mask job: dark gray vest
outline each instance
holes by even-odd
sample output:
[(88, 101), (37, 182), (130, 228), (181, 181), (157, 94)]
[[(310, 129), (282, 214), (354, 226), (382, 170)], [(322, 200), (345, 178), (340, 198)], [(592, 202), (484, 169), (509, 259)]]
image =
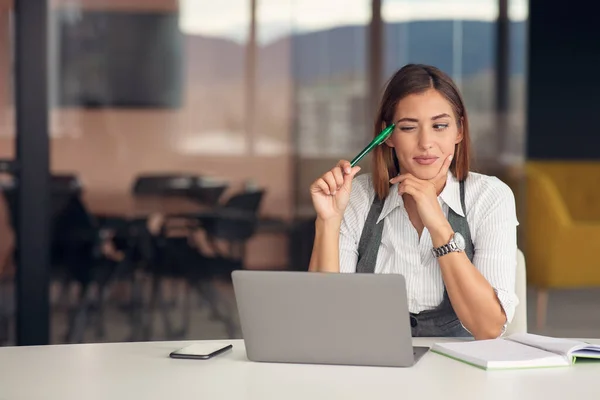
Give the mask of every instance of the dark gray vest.
[[(446, 290), (444, 288), (443, 300), (435, 309), (424, 311), (417, 314), (410, 314), (410, 319), (413, 337), (419, 336), (436, 337), (466, 337), (473, 336), (465, 330), (454, 311)], [(374, 273), (378, 252), (381, 242), (385, 218), (378, 223), (377, 221), (384, 205), (385, 199), (378, 199), (376, 195), (370, 209), (360, 239), (358, 249), (358, 260), (356, 268), (356, 273)], [(471, 239), (470, 230), (466, 218), (456, 213), (449, 206), (448, 220), (453, 230), (462, 234), (466, 242), (465, 252), (469, 260), (473, 261), (474, 247)], [(460, 182), (460, 197), (463, 212), (466, 216), (465, 197), (465, 185), (464, 180)]]

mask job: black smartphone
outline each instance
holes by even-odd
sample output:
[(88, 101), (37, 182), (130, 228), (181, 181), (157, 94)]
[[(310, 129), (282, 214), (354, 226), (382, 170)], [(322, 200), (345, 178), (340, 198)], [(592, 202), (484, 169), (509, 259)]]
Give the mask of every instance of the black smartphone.
[(174, 351), (170, 353), (170, 358), (189, 359), (197, 359), (204, 360), (209, 359), (226, 351), (232, 348), (232, 344), (226, 345), (219, 343), (196, 343)]

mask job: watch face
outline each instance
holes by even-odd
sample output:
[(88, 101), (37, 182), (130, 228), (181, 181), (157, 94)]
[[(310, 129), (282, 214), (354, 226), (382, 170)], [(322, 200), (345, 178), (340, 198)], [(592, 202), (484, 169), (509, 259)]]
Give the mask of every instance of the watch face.
[(462, 250), (464, 250), (466, 247), (466, 242), (463, 236), (458, 232), (457, 231), (454, 235), (454, 241), (458, 248)]

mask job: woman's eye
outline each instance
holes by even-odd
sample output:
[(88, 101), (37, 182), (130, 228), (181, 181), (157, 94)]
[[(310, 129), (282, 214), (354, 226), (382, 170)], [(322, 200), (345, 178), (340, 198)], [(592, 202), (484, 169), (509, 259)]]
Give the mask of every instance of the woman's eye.
[(404, 127), (400, 127), (400, 130), (404, 132), (409, 132), (417, 128), (410, 126), (402, 126)]
[(434, 127), (434, 129), (439, 130), (443, 130), (447, 128), (448, 128), (449, 124), (436, 124), (432, 127)]

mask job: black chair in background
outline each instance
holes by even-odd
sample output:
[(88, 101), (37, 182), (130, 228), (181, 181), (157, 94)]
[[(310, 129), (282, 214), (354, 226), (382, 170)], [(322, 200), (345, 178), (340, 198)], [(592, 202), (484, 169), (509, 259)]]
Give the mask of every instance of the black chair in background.
[(203, 204), (210, 206), (216, 206), (229, 185), (226, 181), (185, 173), (173, 173), (169, 174), (151, 173), (144, 173), (135, 178), (132, 188), (132, 194), (140, 196), (145, 195), (168, 196), (184, 196)]
[[(155, 310), (156, 297), (154, 288), (151, 296), (149, 308), (144, 305), (143, 286), (144, 276), (150, 275), (156, 282), (164, 276), (159, 273), (161, 255), (160, 240), (148, 230), (146, 217), (126, 218), (107, 218), (97, 219), (85, 208), (80, 195), (73, 199), (61, 217), (62, 225), (57, 229), (77, 234), (79, 240), (69, 240), (71, 248), (70, 254), (75, 254), (77, 264), (87, 264), (88, 268), (70, 271), (69, 276), (73, 277), (82, 287), (80, 300), (71, 320), (68, 338), (69, 342), (76, 343), (81, 341), (90, 316), (96, 315), (96, 336), (99, 340), (104, 337), (104, 310), (111, 292), (112, 283), (123, 282), (130, 284), (131, 294), (127, 305), (119, 307), (129, 314), (132, 332), (129, 340), (151, 340), (151, 333), (148, 329)], [(166, 196), (184, 194), (189, 177), (163, 176), (159, 177), (144, 177), (138, 180), (134, 186), (134, 194)], [(106, 232), (111, 232), (113, 245), (122, 255), (122, 259), (115, 261), (104, 256), (100, 247), (106, 239)], [(163, 317), (167, 318), (169, 310), (162, 306)], [(73, 251), (74, 244), (78, 246), (79, 251)], [(74, 265), (73, 259), (67, 265)], [(166, 328), (168, 338), (170, 330)]]
[(222, 198), (225, 192), (229, 187), (229, 183), (225, 181), (206, 177), (202, 177), (197, 180), (196, 186), (191, 189), (189, 194), (192, 199), (197, 201), (202, 204), (213, 207), (218, 205)]
[(51, 262), (54, 277), (62, 282), (62, 298), (66, 297), (72, 282), (79, 285), (79, 298), (69, 311), (67, 343), (81, 343), (91, 315), (96, 317), (95, 331), (97, 339), (104, 338), (105, 328), (104, 309), (110, 293), (110, 287), (120, 267), (127, 263), (126, 259), (118, 261), (107, 257), (102, 248), (106, 239), (105, 228), (88, 210), (82, 200), (82, 186), (75, 175), (56, 175), (51, 177), (53, 213), (52, 220), (52, 257)]
[[(137, 254), (144, 266), (143, 273), (150, 278), (150, 293), (149, 304), (145, 308), (141, 294), (141, 284), (138, 280), (133, 283), (134, 291), (133, 308), (134, 340), (150, 340), (153, 336), (154, 314), (158, 311), (162, 317), (165, 335), (167, 339), (182, 338), (182, 331), (188, 331), (185, 327), (176, 329), (172, 321), (172, 316), (175, 302), (167, 300), (162, 286), (166, 281), (172, 282), (185, 279), (182, 269), (188, 254), (194, 252), (193, 248), (187, 244), (187, 237), (189, 233), (188, 223), (190, 219), (183, 216), (177, 216), (175, 223), (169, 216), (165, 216), (159, 232), (150, 233), (147, 228), (147, 220), (141, 219), (137, 222), (145, 225), (139, 229), (145, 233), (139, 236), (137, 246), (139, 250)], [(132, 193), (136, 196), (145, 196), (195, 198), (194, 193), (198, 188), (199, 176), (188, 174), (179, 174), (147, 173), (137, 176), (132, 186)], [(181, 231), (183, 226), (183, 237), (170, 237), (169, 232), (173, 226)]]
[[(264, 190), (254, 190), (235, 194), (225, 201), (223, 205), (217, 208), (214, 213), (201, 217), (199, 222), (201, 227), (206, 233), (208, 239), (213, 247), (212, 250), (219, 255), (219, 260), (234, 260), (240, 263), (244, 258), (247, 241), (255, 234), (258, 224), (258, 215), (261, 203), (264, 196)], [(222, 250), (217, 244), (218, 241), (225, 242), (229, 250), (226, 254)]]
[(240, 193), (235, 194), (225, 200), (223, 204), (219, 209), (230, 209), (235, 210), (246, 211), (255, 214), (259, 211), (260, 206), (265, 193), (265, 191), (260, 189), (255, 189), (251, 190), (246, 190)]
[(60, 250), (60, 256), (54, 259), (53, 264), (64, 267), (66, 288), (73, 282), (80, 285), (79, 298), (70, 312), (67, 339), (68, 343), (78, 343), (82, 342), (91, 312), (96, 312), (96, 339), (103, 339), (105, 331), (104, 308), (109, 295), (110, 285), (119, 262), (108, 258), (103, 254), (102, 247), (104, 239), (101, 228), (86, 209), (82, 202), (80, 196), (72, 198), (60, 216), (58, 222), (54, 227), (55, 237), (53, 253)]
[(229, 198), (213, 214), (200, 217), (200, 229), (204, 230), (207, 240), (211, 247), (212, 257), (199, 252), (208, 271), (202, 273), (210, 275), (211, 280), (196, 280), (194, 275), (199, 273), (192, 267), (189, 271), (189, 279), (207, 301), (211, 309), (213, 319), (221, 321), (224, 325), (229, 337), (237, 337), (239, 330), (238, 324), (233, 314), (234, 307), (233, 298), (220, 292), (215, 284), (215, 280), (227, 287), (231, 287), (231, 273), (235, 270), (244, 269), (245, 253), (247, 243), (256, 233), (259, 221), (260, 206), (265, 193), (263, 190), (252, 190), (236, 194)]
[[(76, 175), (58, 174), (50, 176), (51, 204), (50, 226), (51, 234), (50, 264), (52, 280), (60, 284), (59, 307), (65, 307), (69, 315), (66, 342), (77, 343), (82, 341), (91, 311), (96, 311), (96, 336), (101, 339), (104, 334), (104, 306), (110, 281), (118, 263), (105, 257), (102, 251), (104, 236), (102, 228), (86, 208), (81, 198), (82, 186)], [(9, 187), (4, 187), (3, 192), (9, 206), (12, 227), (16, 229), (14, 222), (18, 211), (16, 192), (18, 182), (15, 178)], [(72, 283), (78, 284), (80, 288), (79, 297), (75, 304), (69, 304), (68, 299)], [(15, 248), (15, 259), (18, 259), (18, 242)]]
[[(208, 306), (211, 313), (211, 318), (222, 322), (229, 337), (234, 337), (238, 331), (238, 326), (233, 317), (231, 299), (219, 292), (214, 281), (230, 283), (230, 275), (233, 270), (243, 268), (244, 249), (246, 242), (255, 234), (258, 220), (257, 214), (265, 192), (259, 190), (236, 194), (212, 211), (194, 217), (196, 223), (190, 223), (187, 235), (177, 237), (169, 236), (167, 222), (163, 227), (160, 234), (153, 237), (156, 253), (150, 268), (152, 279), (152, 292), (150, 310), (158, 310), (162, 315), (166, 335), (168, 339), (180, 339), (185, 337), (190, 326), (191, 312), (191, 296), (190, 289), (195, 289), (201, 298)], [(161, 283), (165, 279), (179, 280), (185, 282), (181, 318), (181, 324), (175, 328), (173, 320), (175, 313), (169, 312), (170, 306), (165, 297)], [(206, 254), (195, 242), (194, 233), (202, 228), (209, 243), (211, 254)], [(150, 320), (145, 329), (144, 338), (152, 337), (152, 321)], [(217, 244), (224, 242), (229, 250), (223, 252)]]
[[(208, 205), (216, 205), (215, 209), (196, 215), (178, 215), (173, 218), (166, 216), (159, 233), (155, 233), (147, 237), (146, 250), (143, 255), (145, 268), (151, 283), (149, 304), (145, 311), (141, 330), (135, 339), (140, 340), (150, 340), (153, 336), (153, 317), (158, 310), (163, 322), (166, 339), (179, 339), (185, 337), (190, 324), (191, 306), (189, 288), (196, 288), (201, 297), (208, 305), (214, 318), (223, 321), (228, 332), (234, 332), (234, 325), (229, 313), (220, 311), (224, 302), (214, 286), (215, 279), (229, 281), (231, 270), (242, 268), (245, 243), (256, 232), (257, 214), (264, 192), (260, 190), (245, 191), (222, 201), (222, 196), (228, 185), (224, 183), (190, 175), (164, 174), (145, 174), (136, 178), (133, 188), (134, 195), (179, 196), (189, 198)], [(198, 227), (205, 230), (209, 242), (226, 242), (230, 250), (224, 253), (219, 251), (216, 257), (205, 254), (197, 248), (194, 239), (194, 234)], [(172, 288), (178, 282), (184, 283), (184, 301), (180, 326), (175, 325), (174, 301), (165, 297), (164, 282), (170, 283)], [(186, 228), (183, 233), (179, 224), (177, 236), (171, 236), (172, 220), (184, 220)]]
[[(61, 225), (62, 213), (73, 198), (79, 196), (81, 192), (81, 186), (77, 178), (71, 175), (55, 175), (50, 177), (51, 202), (50, 211), (51, 241), (51, 265), (56, 266), (56, 260), (60, 259), (64, 253), (62, 247), (62, 241), (60, 237), (60, 230), (56, 229), (57, 225)], [(8, 205), (11, 225), (15, 233), (17, 229), (16, 220), (18, 211), (17, 194), (18, 180), (15, 178), (4, 183), (2, 190)], [(18, 254), (19, 250), (18, 243), (16, 243), (15, 250), (15, 259), (18, 259)]]
[[(10, 343), (11, 337), (11, 330), (14, 312), (14, 296), (13, 273), (0, 274), (0, 346)], [(0, 158), (0, 174), (7, 176), (0, 176), (0, 194), (5, 200), (8, 211), (9, 224), (14, 228), (12, 212), (14, 205), (10, 203), (11, 199), (7, 196), (6, 192), (10, 192), (15, 184), (10, 176), (14, 171), (14, 161)], [(5, 240), (5, 238), (0, 237), (0, 240)], [(0, 262), (6, 261), (0, 259)], [(0, 269), (4, 266), (0, 265)]]
[(188, 195), (189, 191), (196, 186), (199, 178), (197, 175), (189, 174), (172, 174), (148, 173), (137, 176), (132, 187), (132, 191), (134, 195), (156, 195), (160, 196), (179, 195)]

